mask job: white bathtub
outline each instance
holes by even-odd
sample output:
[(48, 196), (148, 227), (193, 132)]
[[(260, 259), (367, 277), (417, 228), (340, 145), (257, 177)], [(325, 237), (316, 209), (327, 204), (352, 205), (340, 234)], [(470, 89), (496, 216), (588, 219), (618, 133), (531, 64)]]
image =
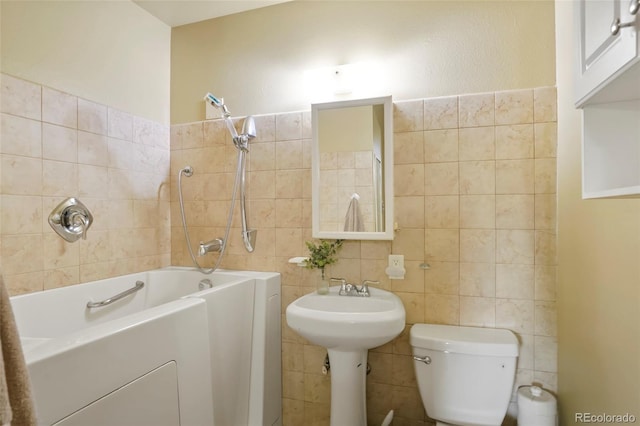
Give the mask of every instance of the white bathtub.
[[(208, 276), (191, 269), (172, 267), (15, 297), (11, 300), (33, 385), (39, 423), (62, 425), (163, 425), (268, 426), (281, 424), (280, 300), (280, 274), (243, 271), (218, 271)], [(107, 306), (89, 309), (86, 302), (103, 300), (134, 286), (137, 280), (145, 283), (142, 289)], [(198, 285), (202, 279), (211, 279), (212, 287), (201, 290)]]

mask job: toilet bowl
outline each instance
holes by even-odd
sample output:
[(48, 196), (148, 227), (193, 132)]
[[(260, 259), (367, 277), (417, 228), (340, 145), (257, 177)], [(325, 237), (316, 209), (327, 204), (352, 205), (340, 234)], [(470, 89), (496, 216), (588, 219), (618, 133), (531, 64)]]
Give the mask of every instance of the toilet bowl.
[(410, 337), (419, 392), (428, 415), (442, 426), (500, 426), (507, 411), (514, 382), (518, 352), (518, 342), (516, 336), (510, 330), (424, 324), (416, 324), (411, 327)]

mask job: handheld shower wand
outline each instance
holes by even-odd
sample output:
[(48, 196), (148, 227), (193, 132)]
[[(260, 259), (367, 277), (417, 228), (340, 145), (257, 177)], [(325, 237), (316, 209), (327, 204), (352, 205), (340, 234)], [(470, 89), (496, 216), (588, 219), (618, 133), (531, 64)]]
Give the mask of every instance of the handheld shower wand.
[(242, 228), (242, 238), (247, 252), (254, 252), (257, 230), (249, 228), (247, 221), (246, 196), (246, 156), (249, 151), (248, 145), (250, 140), (255, 138), (257, 134), (255, 122), (252, 116), (246, 117), (244, 121), (241, 134), (238, 134), (231, 119), (231, 114), (225, 104), (223, 98), (219, 98), (208, 92), (203, 98), (217, 109), (221, 110), (223, 118), (232, 136), (232, 140), (238, 151), (238, 162), (236, 170), (236, 185), (234, 185), (234, 198), (236, 193), (236, 187), (239, 180), (240, 186), (240, 201)]

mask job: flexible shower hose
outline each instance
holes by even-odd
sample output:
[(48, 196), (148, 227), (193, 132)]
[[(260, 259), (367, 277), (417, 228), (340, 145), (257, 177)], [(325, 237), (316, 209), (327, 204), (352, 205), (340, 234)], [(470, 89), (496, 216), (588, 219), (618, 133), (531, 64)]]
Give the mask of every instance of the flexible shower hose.
[(241, 174), (244, 174), (245, 169), (244, 165), (246, 158), (244, 151), (240, 149), (238, 152), (238, 163), (236, 169), (236, 173), (226, 227), (220, 254), (215, 264), (212, 268), (203, 268), (198, 262), (192, 248), (187, 226), (182, 191), (182, 186), (181, 182), (183, 173), (190, 173), (189, 176), (193, 173), (192, 167), (188, 166), (180, 170), (178, 176), (178, 188), (179, 202), (183, 229), (185, 236), (189, 253), (192, 260), (196, 268), (201, 272), (205, 274), (210, 274), (217, 270), (225, 254), (229, 235), (233, 217), (233, 213), (236, 200), (237, 189)]

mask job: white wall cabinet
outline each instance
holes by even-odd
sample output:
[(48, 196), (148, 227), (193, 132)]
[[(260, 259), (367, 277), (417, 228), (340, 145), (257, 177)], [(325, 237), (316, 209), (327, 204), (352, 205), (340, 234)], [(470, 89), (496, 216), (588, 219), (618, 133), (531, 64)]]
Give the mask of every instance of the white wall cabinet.
[[(636, 15), (631, 14), (632, 7), (636, 4), (638, 0), (578, 0), (575, 6), (575, 18), (579, 23), (578, 27), (577, 74), (575, 92), (575, 99), (578, 106), (588, 103), (591, 97), (595, 96), (617, 77), (634, 65), (638, 57), (639, 50), (636, 20)], [(629, 26), (621, 27), (626, 24), (633, 24)], [(617, 31), (613, 31), (616, 26)]]
[(638, 34), (640, 26), (639, 0), (578, 0), (575, 4), (575, 18), (577, 23), (575, 97), (576, 106), (583, 109), (583, 198), (594, 198), (640, 196), (640, 38)]

